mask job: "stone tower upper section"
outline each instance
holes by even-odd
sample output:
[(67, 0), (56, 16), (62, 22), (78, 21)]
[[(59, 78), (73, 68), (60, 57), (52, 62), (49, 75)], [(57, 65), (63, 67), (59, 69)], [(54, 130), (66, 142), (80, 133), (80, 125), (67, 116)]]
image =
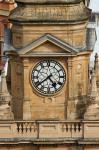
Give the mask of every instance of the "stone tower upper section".
[(21, 22), (28, 23), (30, 22), (35, 23), (35, 22), (42, 23), (50, 22), (49, 23), (55, 22), (64, 23), (76, 22), (84, 20), (87, 20), (89, 18), (90, 10), (84, 6), (82, 0), (54, 0), (54, 3), (53, 0), (16, 0), (17, 4), (18, 4), (18, 8), (17, 8), (13, 11), (12, 12), (9, 17), (11, 21)]
[(81, 51), (86, 49), (86, 30), (87, 24), (90, 14), (90, 9), (86, 8), (82, 0), (33, 0), (16, 0), (17, 6), (10, 14), (9, 19), (12, 23), (13, 24), (12, 29), (12, 37), (13, 45), (14, 47), (19, 49), (24, 47), (34, 41), (43, 36), (47, 33), (52, 35), (60, 39), (69, 44), (75, 48), (79, 51), (80, 50)]

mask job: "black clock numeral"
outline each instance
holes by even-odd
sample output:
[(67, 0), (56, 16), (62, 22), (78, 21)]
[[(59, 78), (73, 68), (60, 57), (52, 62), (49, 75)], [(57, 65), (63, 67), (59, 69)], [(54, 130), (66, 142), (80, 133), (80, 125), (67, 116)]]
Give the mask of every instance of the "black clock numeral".
[(39, 70), (35, 69), (34, 73), (35, 72), (37, 72), (38, 74)]
[(50, 87), (48, 87), (47, 90), (48, 93), (50, 93)]
[(58, 69), (58, 72), (62, 71), (63, 72), (61, 68), (59, 71)]
[(39, 89), (43, 91), (44, 90), (44, 86), (43, 86)]
[(59, 76), (59, 78), (64, 78), (64, 76)]
[(41, 84), (38, 80), (37, 82), (35, 82), (36, 87), (37, 87)]
[(37, 76), (33, 76), (33, 79), (37, 79)]
[(40, 64), (41, 68), (45, 68), (44, 67), (43, 63)]
[(53, 84), (52, 82), (52, 86), (56, 89), (56, 85), (58, 85), (54, 82)]
[(59, 86), (60, 85), (64, 84), (62, 82), (58, 82)]
[(50, 67), (50, 61), (47, 61), (47, 66)]

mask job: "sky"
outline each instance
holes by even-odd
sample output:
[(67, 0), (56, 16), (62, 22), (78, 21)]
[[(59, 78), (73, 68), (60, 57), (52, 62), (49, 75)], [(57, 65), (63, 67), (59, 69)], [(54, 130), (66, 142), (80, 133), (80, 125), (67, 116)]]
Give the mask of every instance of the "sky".
[[(98, 25), (95, 26), (96, 34), (96, 42), (94, 47), (93, 52), (90, 59), (91, 62), (94, 61), (94, 57), (97, 52), (99, 56), (99, 22)], [(99, 0), (90, 0), (89, 7), (91, 10), (92, 8), (92, 12), (97, 14), (99, 20)]]

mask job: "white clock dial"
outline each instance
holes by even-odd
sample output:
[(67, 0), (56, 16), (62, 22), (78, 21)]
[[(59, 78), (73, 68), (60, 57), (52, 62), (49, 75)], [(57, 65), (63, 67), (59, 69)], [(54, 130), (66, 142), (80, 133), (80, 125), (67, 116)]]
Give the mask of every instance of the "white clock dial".
[(35, 89), (37, 89), (39, 93), (46, 95), (52, 95), (59, 91), (60, 90), (61, 90), (65, 83), (66, 79), (66, 74), (64, 68), (63, 69), (62, 65), (57, 62), (53, 60), (43, 60), (45, 61), (41, 61), (33, 68), (31, 76), (32, 84), (34, 88), (35, 86)]

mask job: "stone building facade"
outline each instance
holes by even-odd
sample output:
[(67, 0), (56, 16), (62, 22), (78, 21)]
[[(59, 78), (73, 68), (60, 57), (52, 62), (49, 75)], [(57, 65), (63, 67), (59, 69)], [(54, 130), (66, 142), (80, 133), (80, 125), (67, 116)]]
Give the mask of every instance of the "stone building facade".
[(11, 49), (6, 49), (5, 54), (9, 59), (7, 63), (8, 68), (7, 77), (4, 69), (1, 76), (0, 99), (0, 149), (3, 150), (95, 150), (99, 149), (99, 91), (98, 87), (99, 77), (99, 68), (98, 55), (95, 56), (95, 64), (94, 69), (90, 75), (89, 68), (90, 57), (92, 50), (87, 49), (86, 40), (86, 34), (87, 26), (91, 11), (84, 5), (83, 0), (55, 0), (54, 2), (51, 0), (16, 0), (17, 6), (9, 15), (9, 20), (12, 24), (12, 38)]
[(10, 12), (14, 7), (14, 1), (8, 0), (1, 0), (0, 3), (0, 72), (2, 70), (3, 64), (2, 60), (1, 59), (2, 54), (3, 56), (3, 52), (4, 38), (4, 32), (5, 28), (10, 28), (10, 23), (9, 25), (8, 17)]

